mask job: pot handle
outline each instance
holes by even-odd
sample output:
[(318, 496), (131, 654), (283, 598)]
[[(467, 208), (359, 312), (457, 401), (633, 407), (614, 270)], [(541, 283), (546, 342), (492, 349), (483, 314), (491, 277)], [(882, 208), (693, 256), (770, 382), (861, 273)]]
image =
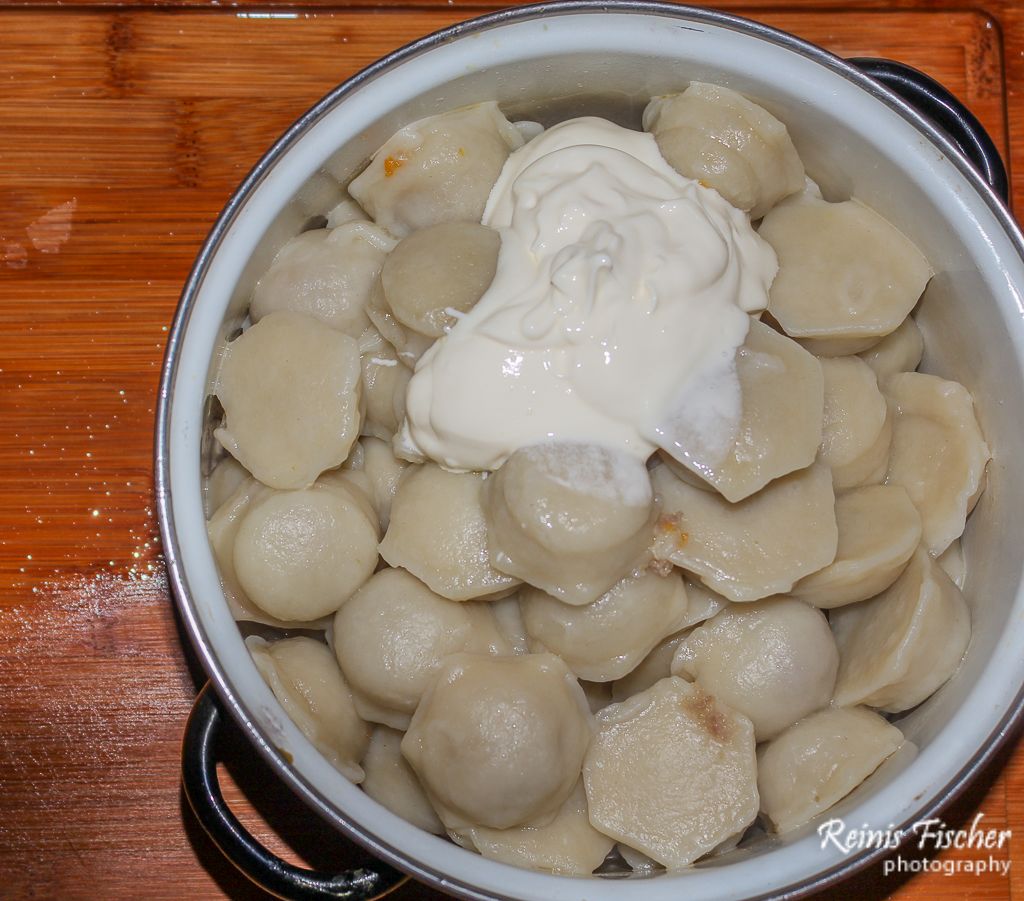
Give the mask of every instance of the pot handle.
[(939, 82), (909, 65), (885, 59), (871, 58), (853, 58), (846, 61), (893, 92), (940, 128), (964, 154), (996, 194), (1005, 202), (1009, 202), (1009, 187), (1006, 168), (992, 139), (973, 113)]
[(272, 895), (292, 901), (367, 901), (389, 892), (409, 878), (382, 862), (374, 869), (355, 869), (335, 875), (299, 868), (280, 859), (263, 846), (245, 829), (226, 804), (217, 779), (216, 762), (217, 739), (223, 726), (223, 713), (211, 685), (207, 683), (197, 697), (185, 729), (182, 753), (182, 784), (189, 802), (203, 828), (222, 852), (245, 876)]

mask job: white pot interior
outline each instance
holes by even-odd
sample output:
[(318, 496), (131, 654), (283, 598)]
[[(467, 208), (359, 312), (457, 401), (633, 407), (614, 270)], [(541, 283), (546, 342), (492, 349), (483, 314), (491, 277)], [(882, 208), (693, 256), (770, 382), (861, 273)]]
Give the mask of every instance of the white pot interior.
[(476, 101), (497, 99), (510, 116), (552, 122), (575, 114), (600, 114), (637, 127), (643, 104), (652, 95), (682, 89), (692, 79), (721, 83), (750, 96), (786, 122), (810, 174), (833, 200), (856, 195), (911, 236), (937, 269), (918, 315), (928, 348), (923, 368), (963, 382), (974, 396), (981, 425), (994, 453), (987, 490), (964, 535), (974, 633), (963, 667), (937, 694), (898, 723), (919, 752), (899, 754), (828, 815), (881, 829), (906, 822), (931, 808), (996, 733), (1024, 683), (1024, 605), (1017, 537), (1024, 532), (1024, 480), (1013, 478), (1012, 460), (1023, 459), (1024, 339), (1021, 254), (1006, 225), (961, 168), (904, 117), (851, 81), (778, 39), (728, 26), (721, 16), (579, 11), (541, 18), (513, 17), (505, 24), (425, 48), (350, 89), (279, 156), (231, 220), (202, 277), (181, 332), (167, 428), (170, 470), (167, 485), (177, 544), (175, 564), (190, 596), (184, 614), (210, 671), (249, 725), (250, 736), (309, 804), (344, 830), (446, 889), (468, 895), (609, 900), (755, 897), (803, 884), (850, 862), (836, 847), (822, 848), (814, 823), (783, 838), (769, 838), (681, 874), (642, 880), (573, 880), (519, 870), (488, 861), (416, 829), (380, 807), (337, 773), (294, 728), (255, 670), (225, 603), (205, 535), (201, 467), (208, 374), (216, 348), (241, 322), (253, 282), (278, 247), (336, 199), (335, 175), (346, 181), (396, 128), (420, 117)]

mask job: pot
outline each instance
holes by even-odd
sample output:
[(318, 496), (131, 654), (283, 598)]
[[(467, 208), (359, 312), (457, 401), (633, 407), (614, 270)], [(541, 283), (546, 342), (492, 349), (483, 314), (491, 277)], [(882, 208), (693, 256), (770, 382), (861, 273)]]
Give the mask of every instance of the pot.
[[(171, 330), (161, 384), (156, 437), (157, 501), (169, 574), (184, 623), (211, 681), (189, 723), (185, 751), (185, 787), (204, 825), (230, 857), (274, 893), (289, 897), (372, 897), (401, 878), (394, 867), (459, 897), (614, 901), (795, 897), (832, 884), (892, 849), (872, 846), (847, 851), (822, 839), (816, 828), (825, 817), (882, 830), (908, 829), (949, 802), (1007, 739), (1024, 707), (1024, 598), (1018, 536), (1024, 532), (1024, 479), (1014, 477), (1013, 461), (1024, 457), (1024, 239), (1005, 206), (1006, 179), (997, 152), (975, 119), (938, 85), (910, 69), (882, 61), (845, 61), (784, 33), (726, 14), (659, 3), (582, 1), (517, 8), (456, 25), (395, 52), (338, 87), (298, 120), (249, 174), (216, 222), (188, 280)], [(475, 856), (392, 815), (340, 775), (292, 724), (258, 674), (226, 605), (205, 531), (203, 482), (212, 454), (211, 363), (218, 345), (241, 325), (255, 279), (283, 243), (327, 211), (343, 183), (394, 130), (416, 119), (469, 103), (497, 98), (510, 117), (555, 122), (570, 115), (597, 114), (634, 127), (649, 96), (683, 88), (691, 79), (725, 84), (757, 100), (787, 124), (809, 172), (833, 196), (857, 196), (914, 239), (936, 269), (918, 320), (927, 342), (923, 368), (959, 380), (973, 393), (982, 428), (994, 452), (987, 489), (964, 534), (974, 632), (964, 662), (952, 681), (898, 723), (917, 750), (904, 749), (823, 818), (784, 836), (766, 836), (679, 873), (647, 879), (568, 879), (514, 868)], [(279, 775), (313, 811), (386, 862), (379, 871), (330, 876), (299, 872), (262, 851), (222, 804), (213, 768), (212, 740), (222, 718), (220, 704)]]

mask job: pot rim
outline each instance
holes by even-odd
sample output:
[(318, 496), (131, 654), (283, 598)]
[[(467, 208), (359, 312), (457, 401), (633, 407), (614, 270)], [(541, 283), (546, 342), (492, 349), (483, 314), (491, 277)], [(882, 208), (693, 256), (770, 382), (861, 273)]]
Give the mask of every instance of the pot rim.
[[(733, 14), (654, 0), (554, 0), (492, 12), (448, 27), (398, 48), (339, 84), (296, 120), (259, 160), (232, 195), (205, 239), (184, 286), (169, 332), (161, 375), (156, 415), (154, 457), (156, 506), (170, 587), (192, 643), (221, 700), (279, 778), (334, 827), (381, 858), (443, 890), (480, 901), (514, 897), (481, 890), (416, 862), (351, 820), (300, 773), (288, 765), (255, 724), (253, 713), (226, 673), (197, 611), (184, 567), (172, 506), (170, 419), (182, 346), (203, 280), (226, 235), (247, 202), (275, 165), (310, 128), (354, 91), (397, 66), (449, 42), (508, 25), (543, 18), (584, 14), (621, 13), (677, 19), (683, 29), (688, 23), (713, 25), (764, 41), (808, 59), (859, 87), (912, 125), (958, 169), (999, 224), (1023, 261), (1024, 236), (1008, 209), (948, 137), (910, 105), (846, 61), (824, 49), (778, 29)], [(1024, 685), (976, 752), (914, 817), (894, 826), (899, 829), (933, 816), (955, 799), (1008, 741), (1024, 717)], [(865, 848), (808, 878), (750, 897), (754, 900), (803, 897), (842, 880), (893, 852), (891, 847)]]

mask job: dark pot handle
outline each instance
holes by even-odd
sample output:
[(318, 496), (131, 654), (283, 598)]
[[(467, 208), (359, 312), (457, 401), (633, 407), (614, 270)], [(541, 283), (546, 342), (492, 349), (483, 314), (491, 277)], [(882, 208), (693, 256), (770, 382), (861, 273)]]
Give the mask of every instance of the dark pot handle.
[(209, 682), (198, 695), (185, 730), (182, 755), (182, 780), (186, 796), (201, 825), (224, 854), (242, 873), (259, 886), (275, 896), (293, 901), (367, 901), (390, 891), (406, 880), (407, 876), (382, 863), (374, 869), (357, 869), (334, 875), (295, 867), (277, 857), (260, 844), (241, 824), (225, 803), (217, 778), (216, 763), (217, 738), (223, 726), (223, 713)]
[(940, 128), (966, 156), (997, 195), (1006, 203), (1009, 199), (1009, 187), (1006, 168), (996, 147), (991, 138), (973, 113), (939, 82), (911, 66), (885, 59), (867, 58), (854, 58), (847, 61), (892, 91)]

